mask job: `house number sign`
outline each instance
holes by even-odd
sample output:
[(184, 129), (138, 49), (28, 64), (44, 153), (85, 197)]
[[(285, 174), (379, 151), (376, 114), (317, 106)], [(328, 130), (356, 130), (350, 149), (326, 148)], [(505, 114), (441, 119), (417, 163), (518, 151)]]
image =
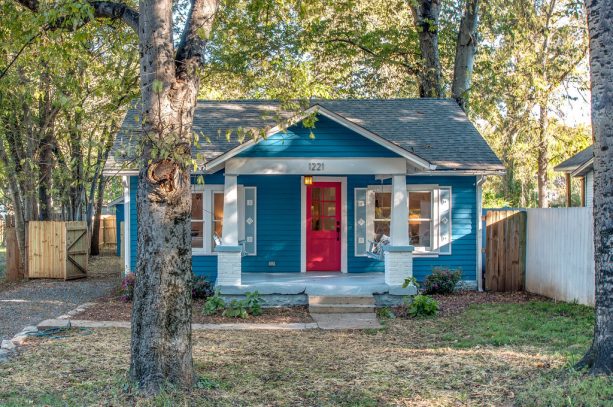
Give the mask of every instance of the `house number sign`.
[(309, 171), (320, 172), (324, 171), (325, 170), (325, 166), (324, 162), (310, 162), (309, 161), (308, 166)]

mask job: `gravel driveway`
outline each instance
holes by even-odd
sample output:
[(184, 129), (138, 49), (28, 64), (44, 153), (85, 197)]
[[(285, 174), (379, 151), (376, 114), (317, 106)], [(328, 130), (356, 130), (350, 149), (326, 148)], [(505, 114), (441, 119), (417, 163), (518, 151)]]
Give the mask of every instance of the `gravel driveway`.
[(89, 278), (69, 281), (53, 280), (32, 280), (12, 286), (0, 291), (0, 339), (9, 339), (28, 325), (35, 325), (43, 320), (59, 316), (75, 308), (80, 304), (91, 301), (110, 294), (119, 287), (121, 268), (119, 258), (112, 256), (103, 256), (90, 259)]

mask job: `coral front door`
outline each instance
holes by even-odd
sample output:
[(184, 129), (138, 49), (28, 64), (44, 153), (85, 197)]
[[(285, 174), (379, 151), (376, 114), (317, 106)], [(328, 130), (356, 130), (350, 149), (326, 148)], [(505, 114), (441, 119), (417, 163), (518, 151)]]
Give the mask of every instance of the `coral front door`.
[(306, 271), (341, 271), (341, 182), (315, 182), (307, 187), (306, 195), (307, 201), (307, 208), (306, 259)]

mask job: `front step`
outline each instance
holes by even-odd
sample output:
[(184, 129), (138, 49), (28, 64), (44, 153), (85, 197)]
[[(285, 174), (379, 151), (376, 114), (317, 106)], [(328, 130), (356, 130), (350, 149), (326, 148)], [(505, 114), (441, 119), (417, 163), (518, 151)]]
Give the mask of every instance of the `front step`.
[(374, 296), (309, 296), (309, 312), (317, 314), (360, 313), (373, 313), (375, 308)]

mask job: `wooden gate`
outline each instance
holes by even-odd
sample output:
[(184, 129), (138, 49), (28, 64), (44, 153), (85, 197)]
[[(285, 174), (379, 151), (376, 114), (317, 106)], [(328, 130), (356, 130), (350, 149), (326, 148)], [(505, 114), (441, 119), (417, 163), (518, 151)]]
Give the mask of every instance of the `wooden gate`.
[(89, 240), (86, 223), (82, 221), (65, 222), (47, 221), (31, 221), (28, 225), (28, 254), (28, 272), (29, 278), (61, 278), (66, 280), (87, 277)]
[(487, 211), (486, 216), (486, 256), (485, 289), (489, 291), (522, 291), (525, 287), (526, 241), (526, 225), (527, 215), (525, 211), (508, 210), (504, 211)]

